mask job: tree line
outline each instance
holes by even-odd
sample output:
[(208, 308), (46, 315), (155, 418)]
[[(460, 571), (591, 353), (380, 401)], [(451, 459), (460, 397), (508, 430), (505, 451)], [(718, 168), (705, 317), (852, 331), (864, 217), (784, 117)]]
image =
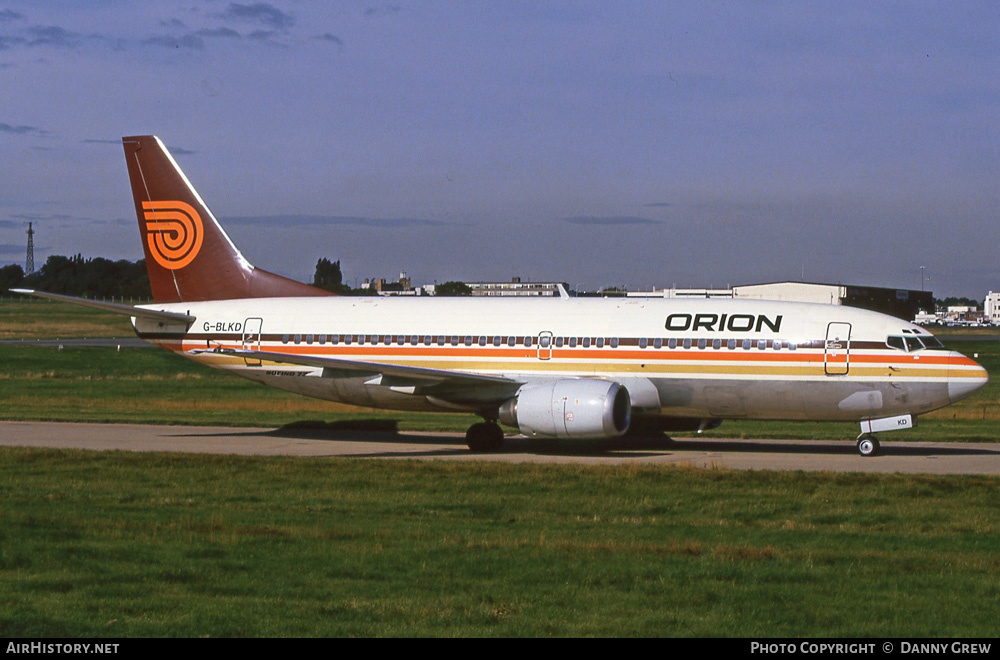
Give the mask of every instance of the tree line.
[[(144, 259), (133, 262), (125, 260), (113, 261), (99, 257), (84, 259), (80, 253), (70, 257), (54, 255), (49, 257), (41, 268), (32, 274), (26, 276), (22, 267), (16, 264), (0, 267), (0, 293), (8, 293), (10, 289), (23, 288), (94, 299), (117, 298), (144, 300), (151, 300), (151, 289)], [(312, 285), (340, 295), (372, 295), (371, 289), (353, 289), (344, 283), (340, 263), (322, 257), (317, 263)], [(472, 292), (462, 283), (450, 282), (439, 286), (438, 295), (467, 295)]]
[(47, 258), (45, 264), (35, 272), (26, 276), (22, 267), (16, 264), (0, 267), (0, 293), (13, 288), (25, 288), (79, 297), (96, 298), (123, 298), (147, 300), (152, 297), (145, 260), (130, 262), (126, 260), (113, 261), (99, 257), (84, 259), (81, 254), (69, 257), (54, 255)]

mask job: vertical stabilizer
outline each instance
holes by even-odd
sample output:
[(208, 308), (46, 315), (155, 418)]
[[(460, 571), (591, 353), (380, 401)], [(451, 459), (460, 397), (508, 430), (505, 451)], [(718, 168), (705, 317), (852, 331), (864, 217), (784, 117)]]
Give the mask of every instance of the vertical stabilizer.
[(331, 294), (323, 290), (256, 268), (248, 262), (234, 245), (159, 139), (154, 136), (123, 137), (123, 143), (132, 191), (153, 297), (156, 302), (176, 302), (268, 297), (323, 296)]

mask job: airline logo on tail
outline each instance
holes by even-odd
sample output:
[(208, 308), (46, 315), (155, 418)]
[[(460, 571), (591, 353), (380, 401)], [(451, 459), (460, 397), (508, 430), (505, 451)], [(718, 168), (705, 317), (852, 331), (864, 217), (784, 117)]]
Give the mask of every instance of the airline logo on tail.
[(161, 266), (169, 270), (176, 270), (186, 267), (198, 254), (202, 245), (204, 234), (201, 216), (192, 206), (184, 202), (176, 201), (143, 201), (144, 216), (148, 249), (155, 261)]

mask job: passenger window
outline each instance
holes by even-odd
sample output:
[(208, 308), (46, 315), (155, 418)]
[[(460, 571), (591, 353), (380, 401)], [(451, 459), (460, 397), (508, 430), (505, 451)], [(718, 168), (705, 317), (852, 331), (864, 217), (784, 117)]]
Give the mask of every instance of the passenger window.
[(748, 338), (743, 340), (743, 342), (742, 346), (743, 350), (751, 350), (752, 346), (752, 340)]
[(583, 347), (585, 348), (589, 348), (591, 344), (591, 338), (587, 337), (583, 337)]
[(657, 338), (655, 339), (654, 340), (654, 349), (658, 349), (662, 348), (663, 343), (662, 338)]
[(699, 350), (704, 350), (707, 346), (707, 339), (703, 338), (702, 338), (698, 340), (698, 346)]
[(759, 340), (757, 343), (758, 350), (765, 350), (767, 346), (767, 341), (765, 340)]
[(730, 350), (735, 350), (737, 346), (737, 341), (734, 339), (729, 339), (727, 343), (727, 348)]
[(677, 339), (675, 338), (669, 338), (668, 343), (668, 348), (671, 349), (676, 349), (677, 347)]
[(480, 336), (478, 340), (478, 345), (482, 347), (482, 346), (486, 346), (487, 341), (485, 336)]
[(289, 340), (289, 335), (285, 334), (283, 335), (282, 336), (282, 343), (287, 344)]
[(689, 338), (685, 338), (683, 341), (683, 348), (686, 349), (690, 349), (692, 346), (692, 340)]
[(610, 339), (610, 346), (613, 348), (617, 348), (619, 344), (619, 339), (616, 337)]
[(641, 349), (647, 348), (648, 344), (648, 339), (646, 338), (640, 338), (639, 341), (639, 348), (643, 348)]
[(497, 347), (501, 346), (502, 340), (501, 342), (502, 338), (499, 336), (495, 336), (493, 339), (493, 347)]
[(721, 349), (722, 341), (723, 340), (716, 338), (718, 339), (714, 339), (712, 345), (714, 350), (718, 350)]
[(321, 345), (325, 344), (327, 339), (327, 335), (323, 334), (322, 333), (319, 337), (319, 342)]
[(555, 340), (555, 346), (560, 348), (564, 345), (564, 341), (565, 341), (563, 337), (556, 337)]
[(604, 344), (604, 338), (599, 336), (596, 340), (596, 347), (599, 348), (603, 348)]
[(516, 339), (514, 336), (510, 336), (507, 341), (508, 346), (511, 347), (515, 347), (516, 343)]
[(295, 334), (293, 340), (295, 344), (299, 344), (301, 341), (301, 335), (299, 334)]
[(577, 338), (575, 337), (570, 337), (569, 340), (569, 346), (574, 349), (577, 345)]

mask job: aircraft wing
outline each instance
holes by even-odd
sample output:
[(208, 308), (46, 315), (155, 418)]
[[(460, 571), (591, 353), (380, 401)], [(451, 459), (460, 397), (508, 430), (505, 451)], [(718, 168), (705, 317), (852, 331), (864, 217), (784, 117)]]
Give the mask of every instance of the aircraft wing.
[(195, 354), (215, 353), (234, 356), (250, 360), (259, 360), (319, 368), (323, 369), (323, 376), (330, 378), (370, 377), (366, 384), (385, 386), (402, 393), (434, 396), (457, 402), (505, 400), (513, 395), (524, 382), (510, 378), (422, 367), (321, 357), (242, 349), (217, 348), (193, 350)]
[(195, 321), (196, 317), (174, 312), (146, 309), (118, 303), (106, 302), (27, 289), (11, 289), (12, 292), (60, 301), (81, 306), (88, 307), (132, 317), (146, 318), (154, 321), (163, 323), (168, 322), (189, 324)]

